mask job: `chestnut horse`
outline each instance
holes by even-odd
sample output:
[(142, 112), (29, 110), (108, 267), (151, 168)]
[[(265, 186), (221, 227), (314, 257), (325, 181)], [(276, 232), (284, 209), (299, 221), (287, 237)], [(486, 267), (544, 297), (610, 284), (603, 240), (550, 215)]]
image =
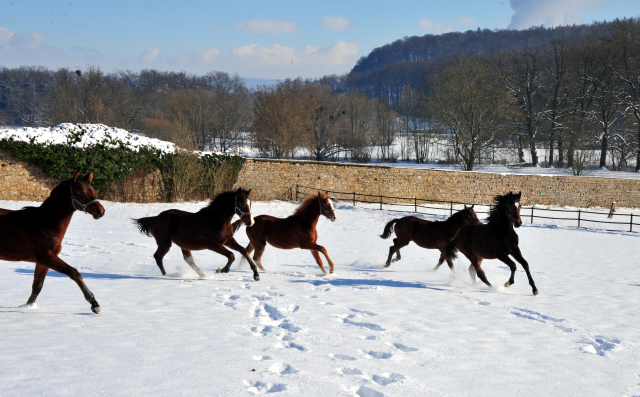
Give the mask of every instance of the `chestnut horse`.
[[(390, 237), (393, 231), (397, 235), (393, 240), (394, 244), (389, 249), (388, 258), (384, 267), (388, 268), (392, 262), (395, 262), (401, 259), (400, 249), (406, 246), (412, 241), (422, 248), (431, 249), (438, 249), (441, 253), (439, 261), (433, 270), (436, 272), (445, 260), (445, 248), (456, 236), (461, 228), (470, 223), (479, 222), (473, 206), (469, 207), (465, 205), (463, 210), (458, 211), (445, 221), (433, 221), (427, 220), (413, 216), (408, 216), (390, 221), (385, 226), (383, 233), (380, 237), (386, 239)], [(453, 261), (447, 260), (448, 267), (453, 270)], [(395, 251), (396, 257), (391, 259)]]
[(520, 204), (521, 192), (517, 194), (510, 192), (506, 195), (499, 195), (494, 198), (495, 205), (491, 209), (487, 225), (482, 223), (465, 225), (459, 232), (454, 241), (447, 246), (445, 253), (447, 261), (454, 259), (458, 250), (464, 254), (472, 263), (468, 270), (474, 283), (476, 274), (487, 286), (491, 286), (484, 272), (481, 268), (482, 259), (498, 259), (508, 265), (511, 271), (511, 275), (504, 287), (510, 287), (514, 282), (514, 277), (517, 265), (509, 258), (509, 254), (518, 261), (525, 271), (534, 295), (538, 295), (538, 291), (532, 278), (527, 261), (523, 257), (518, 245), (519, 239), (514, 229), (520, 227), (522, 223), (520, 216)]
[(53, 189), (49, 197), (38, 207), (26, 207), (17, 211), (0, 210), (0, 260), (32, 262), (36, 263), (31, 295), (27, 301), (27, 305), (34, 304), (43, 286), (44, 280), (50, 268), (69, 277), (78, 284), (86, 299), (91, 305), (91, 310), (96, 314), (100, 313), (100, 307), (93, 294), (86, 286), (80, 273), (57, 256), (61, 251), (61, 244), (75, 210), (81, 210), (92, 215), (96, 219), (102, 218), (105, 211), (103, 207), (98, 201), (94, 190), (90, 184), (93, 177), (92, 172), (83, 178), (78, 170), (73, 179), (61, 182), (57, 187)]
[[(254, 225), (245, 230), (250, 241), (246, 248), (249, 254), (255, 249), (253, 258), (260, 269), (265, 270), (261, 262), (261, 258), (268, 243), (277, 248), (284, 249), (291, 249), (298, 248), (310, 250), (316, 262), (322, 271), (326, 273), (319, 251), (324, 255), (330, 266), (330, 274), (335, 272), (334, 262), (330, 258), (326, 249), (322, 246), (316, 243), (318, 236), (316, 229), (320, 214), (334, 222), (337, 218), (332, 201), (327, 193), (318, 192), (317, 194), (307, 197), (296, 210), (293, 215), (286, 218), (279, 218), (268, 215), (256, 216)], [(237, 220), (233, 225), (236, 229), (241, 226)]]
[(260, 279), (255, 263), (250, 259), (246, 250), (233, 237), (234, 229), (231, 224), (232, 218), (236, 213), (247, 226), (253, 225), (254, 221), (251, 211), (251, 204), (248, 198), (251, 189), (246, 190), (239, 188), (235, 191), (228, 191), (216, 195), (207, 206), (195, 213), (174, 209), (163, 211), (159, 215), (132, 220), (142, 234), (156, 238), (157, 248), (154, 257), (162, 275), (166, 275), (162, 260), (174, 242), (182, 249), (183, 258), (200, 277), (206, 277), (204, 273), (197, 267), (190, 251), (208, 249), (227, 257), (227, 263), (225, 267), (216, 271), (216, 273), (228, 273), (231, 265), (236, 257), (225, 246), (241, 253), (250, 263), (255, 282)]

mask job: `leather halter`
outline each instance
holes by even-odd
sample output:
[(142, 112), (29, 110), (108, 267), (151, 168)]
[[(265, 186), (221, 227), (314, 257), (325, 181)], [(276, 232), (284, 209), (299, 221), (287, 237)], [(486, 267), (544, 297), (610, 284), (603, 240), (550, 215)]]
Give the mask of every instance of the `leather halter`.
[(238, 207), (237, 198), (237, 197), (239, 193), (236, 193), (235, 198), (235, 210), (237, 215), (241, 218), (246, 215), (251, 215), (252, 213), (250, 208), (249, 212), (244, 212)]
[(318, 196), (320, 211), (321, 216), (324, 212), (326, 214), (335, 213), (335, 209), (328, 210), (324, 209), (324, 208), (321, 201), (320, 196)]
[(86, 208), (87, 210), (87, 207), (99, 201), (98, 199), (95, 199), (85, 204), (82, 203), (76, 199), (73, 193), (72, 186), (73, 185), (70, 185), (70, 189), (72, 205), (75, 211), (80, 209), (76, 208), (76, 203), (80, 206), (84, 213), (87, 213)]

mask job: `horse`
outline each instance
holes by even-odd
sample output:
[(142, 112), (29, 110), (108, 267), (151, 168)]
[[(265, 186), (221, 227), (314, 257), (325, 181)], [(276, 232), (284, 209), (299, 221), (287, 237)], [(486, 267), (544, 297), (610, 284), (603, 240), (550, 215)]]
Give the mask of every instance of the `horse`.
[[(316, 243), (318, 236), (316, 228), (320, 215), (324, 215), (328, 219), (335, 223), (337, 216), (332, 201), (327, 193), (318, 192), (317, 194), (307, 197), (296, 210), (293, 215), (286, 218), (279, 218), (268, 215), (260, 215), (255, 218), (255, 224), (251, 227), (246, 228), (246, 234), (250, 241), (246, 248), (249, 254), (255, 249), (253, 259), (262, 271), (266, 270), (262, 265), (261, 258), (268, 243), (279, 249), (291, 249), (298, 248), (310, 250), (316, 262), (325, 275), (326, 271), (319, 253), (323, 254), (330, 266), (330, 273), (335, 273), (334, 263), (329, 256), (327, 250), (322, 246)], [(237, 220), (233, 226), (238, 228), (241, 226)]]
[[(473, 209), (473, 205), (469, 207), (465, 205), (463, 210), (458, 211), (445, 221), (432, 221), (423, 219), (413, 216), (408, 216), (392, 220), (386, 224), (383, 233), (380, 237), (387, 240), (394, 231), (396, 236), (393, 240), (394, 244), (390, 247), (387, 261), (383, 268), (388, 268), (392, 262), (395, 262), (401, 259), (400, 249), (406, 246), (412, 241), (422, 248), (431, 249), (438, 249), (441, 253), (439, 260), (433, 271), (437, 271), (445, 260), (445, 248), (456, 236), (461, 228), (466, 225), (472, 223), (479, 222), (476, 214)], [(453, 263), (447, 259), (448, 265), (453, 272)], [(396, 257), (392, 259), (393, 253), (396, 253)]]
[(72, 217), (76, 210), (81, 210), (92, 215), (94, 219), (100, 219), (106, 211), (96, 198), (95, 192), (90, 184), (93, 178), (93, 171), (83, 178), (78, 170), (71, 180), (64, 181), (54, 188), (48, 198), (38, 207), (26, 207), (17, 211), (5, 210), (0, 211), (0, 260), (32, 262), (36, 263), (31, 294), (26, 305), (34, 304), (43, 286), (49, 268), (67, 276), (77, 283), (83, 293), (85, 298), (91, 305), (91, 309), (95, 314), (100, 314), (100, 307), (93, 294), (84, 283), (82, 275), (74, 268), (58, 257), (61, 251), (61, 244)]
[(514, 229), (520, 227), (522, 223), (520, 216), (520, 205), (521, 191), (517, 194), (510, 192), (505, 195), (497, 195), (494, 199), (495, 204), (490, 211), (487, 224), (476, 223), (463, 226), (456, 237), (445, 249), (445, 257), (448, 261), (456, 258), (456, 252), (460, 250), (471, 262), (469, 272), (474, 283), (476, 274), (487, 286), (491, 286), (481, 266), (482, 259), (497, 259), (508, 265), (511, 271), (511, 275), (504, 287), (510, 287), (514, 282), (514, 277), (516, 269), (516, 265), (509, 255), (518, 261), (525, 271), (534, 295), (538, 295), (538, 291), (530, 272), (528, 263), (523, 257), (518, 245), (519, 239)]
[(227, 263), (223, 268), (219, 268), (215, 273), (228, 273), (231, 265), (235, 259), (235, 255), (224, 246), (239, 252), (249, 261), (255, 282), (261, 280), (255, 264), (249, 257), (247, 251), (233, 238), (234, 228), (231, 224), (231, 220), (234, 214), (240, 216), (240, 221), (249, 226), (254, 224), (249, 197), (251, 190), (239, 189), (220, 193), (213, 198), (208, 205), (195, 213), (174, 209), (166, 210), (155, 216), (136, 219), (131, 219), (140, 232), (150, 237), (154, 237), (157, 244), (157, 249), (153, 256), (163, 276), (167, 274), (162, 263), (173, 242), (182, 249), (183, 258), (200, 277), (206, 277), (204, 273), (197, 267), (190, 251), (208, 249), (227, 257)]

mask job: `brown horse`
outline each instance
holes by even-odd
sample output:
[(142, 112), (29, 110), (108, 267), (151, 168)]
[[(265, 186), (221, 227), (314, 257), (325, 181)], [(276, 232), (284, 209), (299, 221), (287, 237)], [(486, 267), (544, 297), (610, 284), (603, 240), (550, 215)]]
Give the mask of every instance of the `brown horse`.
[(228, 262), (224, 268), (218, 269), (215, 273), (228, 273), (231, 265), (235, 259), (235, 255), (224, 246), (238, 251), (250, 262), (255, 282), (260, 279), (255, 263), (250, 259), (246, 250), (233, 237), (234, 229), (231, 224), (231, 220), (234, 214), (238, 215), (247, 226), (253, 225), (254, 221), (251, 211), (251, 204), (248, 198), (251, 190), (246, 190), (239, 188), (235, 191), (228, 191), (219, 194), (212, 199), (209, 205), (194, 213), (173, 209), (161, 212), (158, 216), (133, 219), (134, 223), (142, 233), (155, 238), (158, 248), (154, 255), (157, 265), (162, 273), (166, 275), (162, 260), (174, 242), (182, 249), (184, 259), (195, 272), (201, 277), (206, 276), (195, 263), (190, 251), (208, 249), (227, 257)]
[[(387, 240), (394, 231), (397, 237), (393, 239), (394, 245), (389, 248), (388, 258), (384, 267), (389, 267), (391, 263), (401, 260), (400, 249), (413, 241), (420, 247), (428, 249), (438, 249), (441, 253), (439, 261), (433, 270), (436, 272), (445, 260), (445, 248), (456, 236), (461, 228), (470, 223), (479, 222), (473, 206), (469, 207), (465, 205), (463, 210), (458, 211), (445, 221), (431, 221), (412, 216), (408, 216), (390, 221), (385, 226), (383, 233), (380, 237)], [(453, 262), (447, 259), (448, 265), (453, 272)], [(396, 257), (391, 259), (395, 251)]]
[[(298, 248), (310, 250), (316, 262), (322, 271), (326, 273), (322, 260), (318, 252), (322, 252), (329, 264), (331, 273), (335, 272), (334, 264), (324, 247), (316, 243), (318, 237), (316, 229), (320, 214), (334, 222), (337, 218), (330, 195), (319, 192), (305, 199), (292, 215), (286, 218), (279, 218), (267, 215), (260, 215), (255, 218), (255, 224), (245, 230), (250, 241), (246, 248), (249, 254), (255, 249), (253, 258), (261, 270), (265, 270), (262, 265), (261, 258), (268, 243), (277, 248), (284, 249), (291, 249)], [(237, 220), (233, 225), (237, 228), (241, 226)]]
[(91, 310), (96, 314), (100, 313), (100, 307), (93, 294), (86, 286), (80, 273), (57, 256), (61, 251), (61, 244), (75, 210), (81, 210), (92, 215), (96, 219), (101, 218), (105, 212), (103, 207), (96, 198), (95, 192), (90, 183), (93, 177), (92, 172), (82, 179), (80, 172), (76, 172), (74, 178), (63, 182), (53, 189), (49, 197), (38, 207), (26, 207), (18, 211), (2, 210), (0, 214), (0, 260), (33, 262), (36, 264), (32, 289), (32, 293), (27, 302), (28, 306), (34, 303), (40, 292), (49, 268), (66, 275), (76, 282), (82, 291), (86, 299), (91, 305)]
[(459, 232), (454, 241), (448, 245), (445, 251), (447, 261), (454, 259), (458, 250), (464, 254), (471, 262), (469, 270), (471, 278), (475, 282), (476, 274), (486, 285), (491, 286), (484, 272), (481, 268), (482, 259), (498, 259), (508, 265), (511, 271), (511, 275), (504, 287), (510, 287), (514, 282), (514, 277), (517, 265), (509, 258), (509, 254), (518, 261), (525, 271), (534, 295), (538, 295), (538, 291), (532, 278), (527, 261), (523, 257), (518, 245), (519, 239), (514, 229), (520, 227), (522, 223), (520, 216), (520, 204), (521, 192), (516, 195), (511, 192), (506, 195), (499, 195), (494, 198), (495, 205), (491, 209), (487, 224), (473, 224), (465, 225)]

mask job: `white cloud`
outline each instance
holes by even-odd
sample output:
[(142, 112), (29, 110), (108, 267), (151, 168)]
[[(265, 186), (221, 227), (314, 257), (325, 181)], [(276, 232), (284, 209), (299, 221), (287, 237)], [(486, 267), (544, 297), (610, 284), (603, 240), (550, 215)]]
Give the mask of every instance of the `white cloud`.
[(31, 64), (48, 65), (64, 59), (66, 54), (60, 49), (52, 47), (46, 43), (47, 38), (44, 34), (35, 31), (23, 33), (17, 33), (5, 27), (0, 27), (0, 64), (7, 67), (12, 67)]
[(469, 16), (457, 15), (454, 18), (458, 21), (463, 25), (474, 25), (478, 24), (477, 20), (474, 18)]
[(297, 49), (276, 44), (266, 47), (262, 47), (257, 44), (253, 44), (237, 47), (232, 50), (232, 55), (244, 64), (256, 66), (291, 66), (312, 65), (333, 66), (344, 65), (353, 62), (352, 58), (358, 53), (359, 47), (357, 43), (350, 43), (343, 41), (339, 41), (329, 47), (313, 46), (309, 45), (303, 49), (295, 50)]
[(221, 26), (217, 26), (215, 27), (210, 31), (213, 33), (223, 33), (224, 31), (224, 30)]
[(526, 29), (530, 27), (543, 25), (547, 27), (551, 27), (576, 23), (581, 23), (584, 19), (584, 11), (597, 11), (601, 9), (604, 4), (613, 2), (613, 0), (540, 0), (536, 1), (524, 0), (510, 0), (510, 5), (514, 13), (508, 26), (509, 29)]
[(194, 52), (196, 60), (201, 64), (208, 64), (212, 63), (217, 60), (221, 52), (219, 49), (210, 47), (210, 48), (197, 49)]
[(438, 21), (434, 21), (428, 18), (423, 18), (418, 22), (418, 26), (422, 29), (429, 31), (435, 34), (447, 33), (453, 31), (456, 27), (449, 23), (448, 25)]
[(150, 63), (156, 60), (160, 52), (160, 51), (159, 47), (147, 47), (140, 57), (139, 60), (144, 63)]
[(291, 21), (267, 19), (261, 19), (257, 20), (241, 21), (235, 25), (236, 29), (248, 32), (248, 33), (256, 35), (275, 35), (291, 33), (296, 33), (300, 31), (295, 21)]
[(326, 16), (322, 18), (320, 25), (323, 29), (332, 30), (343, 31), (353, 27), (354, 25), (346, 18), (342, 16)]

